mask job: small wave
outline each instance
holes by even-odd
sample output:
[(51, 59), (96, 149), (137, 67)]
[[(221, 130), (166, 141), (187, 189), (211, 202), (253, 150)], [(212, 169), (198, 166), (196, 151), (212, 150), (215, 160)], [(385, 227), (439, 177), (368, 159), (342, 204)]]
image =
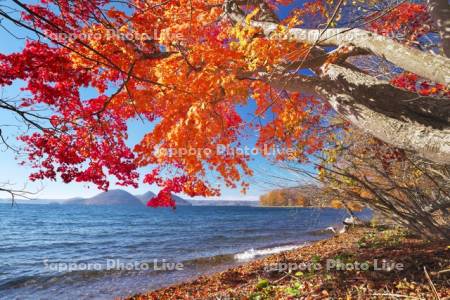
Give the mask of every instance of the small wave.
[(139, 271), (116, 269), (102, 269), (98, 270), (79, 270), (67, 272), (63, 272), (50, 275), (34, 275), (17, 277), (11, 280), (0, 282), (0, 290), (12, 289), (16, 289), (30, 286), (44, 288), (48, 288), (53, 285), (59, 285), (70, 284), (76, 282), (88, 282), (108, 276), (112, 276), (116, 275), (121, 276), (125, 276), (138, 273)]
[(183, 261), (184, 266), (185, 265), (195, 265), (199, 266), (204, 265), (209, 265), (209, 266), (225, 264), (234, 261), (233, 255), (231, 254), (221, 254), (223, 255), (218, 255), (207, 257), (201, 257), (187, 260)]
[(241, 253), (234, 254), (234, 258), (239, 261), (244, 261), (252, 259), (257, 257), (269, 255), (291, 250), (303, 247), (306, 245), (304, 244), (300, 244), (302, 245), (292, 245), (278, 246), (270, 248), (260, 249), (252, 249), (254, 248), (245, 251)]
[[(328, 228), (314, 230), (310, 231), (309, 231), (306, 233), (312, 236), (332, 236), (333, 234), (333, 232), (330, 227), (326, 227)], [(340, 226), (336, 226), (332, 228), (334, 229), (332, 230), (338, 231), (342, 230)]]

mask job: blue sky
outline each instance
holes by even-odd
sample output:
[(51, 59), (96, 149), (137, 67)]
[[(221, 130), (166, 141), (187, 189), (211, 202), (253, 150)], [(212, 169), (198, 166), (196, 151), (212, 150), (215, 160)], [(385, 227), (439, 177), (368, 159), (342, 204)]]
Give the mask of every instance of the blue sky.
[[(10, 182), (14, 188), (24, 188), (29, 191), (38, 192), (36, 197), (44, 199), (61, 199), (81, 196), (82, 197), (89, 197), (99, 193), (95, 186), (90, 184), (75, 183), (65, 184), (58, 180), (56, 182), (47, 180), (33, 183), (28, 180), (28, 175), (32, 172), (31, 168), (19, 165), (14, 153), (10, 151), (3, 151), (5, 147), (0, 147), (0, 183)], [(259, 195), (283, 183), (269, 177), (269, 174), (275, 176), (296, 179), (295, 175), (289, 174), (285, 171), (273, 166), (270, 162), (259, 156), (255, 156), (250, 164), (255, 173), (254, 177), (249, 179), (251, 186), (247, 195), (241, 195), (239, 189), (223, 189), (221, 199), (241, 199), (255, 200), (259, 198)], [(13, 38), (8, 32), (0, 27), (0, 53), (6, 54), (19, 51), (23, 48), (24, 41)], [(134, 145), (141, 139), (151, 126), (140, 121), (135, 120), (129, 122), (129, 145)], [(120, 188), (127, 190), (134, 194), (144, 193), (151, 189), (154, 193), (158, 191), (157, 187), (140, 184), (139, 189), (118, 187), (111, 181), (111, 189)], [(0, 124), (16, 125), (19, 123), (13, 114), (0, 109)], [(15, 97), (23, 95), (20, 91), (20, 83), (17, 83), (12, 86), (2, 90), (2, 97)], [(15, 144), (15, 138), (21, 131), (13, 126), (2, 127), (2, 131), (8, 136), (11, 144)], [(245, 107), (238, 108), (243, 117), (247, 119), (252, 119), (253, 104), (250, 104)], [(24, 37), (29, 33), (14, 28), (13, 33), (17, 36)], [(10, 30), (15, 27), (4, 20), (0, 23)], [(290, 9), (286, 8), (279, 11), (279, 14), (284, 17)], [(82, 93), (84, 97), (94, 96), (87, 90)], [(250, 147), (255, 139), (250, 139), (247, 143)], [(300, 1), (294, 1), (293, 6), (298, 5)], [(0, 193), (0, 199), (8, 195)], [(289, 184), (289, 182), (284, 182), (284, 184)], [(144, 174), (143, 170), (139, 173)]]

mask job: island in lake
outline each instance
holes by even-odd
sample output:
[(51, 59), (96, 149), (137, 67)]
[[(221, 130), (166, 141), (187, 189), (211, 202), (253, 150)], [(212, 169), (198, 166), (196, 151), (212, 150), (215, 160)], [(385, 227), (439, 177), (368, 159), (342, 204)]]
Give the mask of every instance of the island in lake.
[[(150, 191), (144, 194), (140, 195), (135, 195), (123, 190), (118, 189), (114, 190), (110, 190), (106, 192), (103, 192), (93, 197), (89, 198), (74, 198), (59, 202), (60, 204), (71, 205), (118, 205), (137, 206), (141, 206), (146, 205), (151, 198), (155, 197), (154, 193)], [(175, 201), (177, 206), (191, 206), (192, 204), (186, 200), (176, 195), (171, 195)]]

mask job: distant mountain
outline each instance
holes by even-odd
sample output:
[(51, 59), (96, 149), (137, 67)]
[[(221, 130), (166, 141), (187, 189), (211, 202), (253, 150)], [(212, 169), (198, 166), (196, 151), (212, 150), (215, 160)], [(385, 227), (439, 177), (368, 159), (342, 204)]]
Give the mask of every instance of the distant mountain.
[(82, 203), (85, 199), (81, 197), (75, 197), (73, 198), (69, 198), (71, 199), (64, 200), (63, 204), (82, 204)]
[(175, 201), (177, 206), (192, 206), (191, 202), (188, 201), (176, 195), (172, 194), (172, 196)]
[(149, 191), (144, 194), (140, 195), (136, 195), (136, 196), (141, 202), (141, 204), (142, 202), (145, 206), (147, 202), (152, 198), (156, 196), (156, 194), (150, 191)]
[[(99, 194), (91, 198), (85, 199), (86, 198), (76, 197), (64, 200), (48, 199), (24, 200), (17, 200), (16, 203), (33, 204), (41, 204), (60, 205), (58, 204), (67, 205), (65, 204), (74, 205), (132, 205), (145, 206), (150, 199), (156, 195), (150, 191), (141, 195), (134, 195), (122, 190), (110, 190), (110, 191)], [(177, 206), (249, 206), (254, 207), (260, 205), (258, 201), (234, 200), (186, 200), (176, 195), (171, 195), (173, 196)], [(0, 203), (6, 203), (11, 204), (11, 199), (0, 199)]]
[(254, 207), (255, 206), (259, 206), (259, 202), (257, 201), (234, 200), (190, 200), (190, 204), (191, 202), (193, 206), (250, 206)]
[[(137, 195), (136, 197), (145, 205), (146, 205), (148, 201), (152, 198), (156, 196), (153, 192), (150, 191), (142, 195)], [(186, 200), (178, 196), (172, 194), (172, 196), (175, 201), (177, 206), (191, 206), (192, 204)]]
[[(14, 202), (14, 204), (26, 204), (43, 205), (47, 204), (52, 203), (52, 200), (44, 199), (31, 199), (33, 200), (25, 199), (15, 199)], [(5, 204), (12, 205), (12, 199), (0, 199), (0, 204)]]
[(109, 191), (101, 193), (91, 198), (86, 199), (78, 198), (71, 199), (63, 203), (65, 204), (69, 204), (90, 205), (117, 205), (138, 206), (142, 206), (142, 202), (135, 196), (125, 191), (121, 190), (109, 190)]

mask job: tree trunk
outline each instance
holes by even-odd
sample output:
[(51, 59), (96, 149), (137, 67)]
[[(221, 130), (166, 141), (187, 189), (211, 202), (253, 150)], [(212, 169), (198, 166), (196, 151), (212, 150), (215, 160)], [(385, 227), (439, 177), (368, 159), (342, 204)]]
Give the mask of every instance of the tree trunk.
[[(355, 125), (383, 141), (399, 148), (412, 151), (434, 162), (450, 165), (450, 100), (443, 98), (425, 97), (395, 87), (386, 82), (358, 71), (357, 69), (344, 61), (329, 65), (321, 58), (331, 54), (325, 52), (318, 56), (314, 56), (314, 50), (321, 50), (316, 46), (334, 46), (353, 49), (351, 53), (343, 54), (344, 59), (350, 55), (373, 54), (386, 60), (405, 70), (416, 74), (428, 80), (446, 85), (450, 84), (450, 58), (425, 52), (399, 43), (387, 37), (356, 28), (330, 28), (325, 30), (297, 28), (285, 28), (287, 32), (281, 36), (278, 23), (258, 20), (245, 20), (245, 14), (239, 7), (240, 1), (226, 0), (224, 4), (225, 14), (233, 21), (242, 25), (260, 28), (266, 38), (282, 40), (288, 38), (294, 41), (311, 45), (312, 61), (316, 68), (323, 63), (319, 77), (309, 77), (296, 74), (286, 74), (288, 68), (283, 70), (283, 66), (279, 66), (281, 75), (277, 78), (272, 75), (257, 73), (256, 79), (266, 80), (276, 88), (313, 94), (327, 101), (341, 115)], [(442, 0), (427, 0), (434, 5), (431, 9), (434, 17), (444, 30), (448, 27), (448, 20), (445, 13), (438, 9), (443, 7)]]
[(375, 79), (368, 75), (335, 65), (329, 65), (323, 72), (321, 78), (308, 77), (297, 75), (293, 76), (287, 75), (276, 77), (272, 76), (270, 83), (277, 88), (283, 88), (287, 90), (314, 94), (329, 102), (336, 112), (356, 126), (385, 142), (399, 148), (412, 151), (423, 157), (435, 162), (445, 164), (450, 164), (450, 123), (448, 119), (450, 115), (450, 102), (446, 99), (438, 99), (431, 97), (419, 97), (415, 94), (394, 87), (385, 82)]

